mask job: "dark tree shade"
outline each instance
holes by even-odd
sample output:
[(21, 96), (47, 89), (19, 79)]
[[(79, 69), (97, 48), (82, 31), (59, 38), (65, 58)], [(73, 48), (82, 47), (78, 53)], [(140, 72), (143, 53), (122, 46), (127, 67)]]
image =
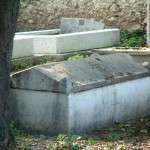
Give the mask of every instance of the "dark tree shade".
[(0, 150), (3, 149), (1, 150), (5, 149), (4, 146), (8, 144), (9, 138), (9, 134), (7, 125), (8, 123), (8, 115), (7, 102), (9, 93), (10, 77), (9, 78), (10, 72), (10, 62), (12, 53), (13, 43), (14, 34), (16, 29), (16, 21), (18, 13), (20, 0), (0, 0)]

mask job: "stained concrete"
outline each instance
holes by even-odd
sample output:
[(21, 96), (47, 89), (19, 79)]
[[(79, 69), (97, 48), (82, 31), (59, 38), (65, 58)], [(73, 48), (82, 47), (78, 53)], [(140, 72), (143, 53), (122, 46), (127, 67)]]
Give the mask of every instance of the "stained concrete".
[(115, 123), (116, 122), (123, 122), (142, 117), (144, 117), (150, 114), (149, 107), (150, 109), (150, 77), (145, 77), (147, 78), (143, 78), (116, 84), (115, 85), (107, 86), (101, 88), (93, 89), (86, 91), (77, 93), (73, 93), (69, 95), (69, 133), (86, 133), (93, 130), (99, 129), (105, 127), (109, 127)]
[(98, 49), (94, 49), (93, 52), (101, 55), (111, 54), (120, 53), (125, 53), (131, 55), (134, 59), (136, 61), (142, 65), (143, 66), (149, 69), (150, 69), (150, 49), (145, 47), (141, 48), (133, 48), (127, 49), (122, 47), (120, 48), (113, 47), (111, 48), (106, 48)]
[(145, 68), (144, 68), (139, 64), (134, 62), (134, 61), (131, 56), (130, 56), (126, 54), (113, 54), (111, 55), (106, 55), (102, 56), (98, 55), (94, 55), (89, 58), (83, 59), (84, 60), (73, 61), (69, 61), (53, 64), (48, 64), (36, 67), (13, 75), (12, 82), (12, 87), (15, 88), (43, 91), (48, 91), (62, 93), (66, 93), (77, 92), (98, 87), (100, 87), (120, 82), (125, 82), (123, 81), (131, 80), (147, 76), (149, 75), (149, 71)]
[(150, 99), (150, 71), (134, 61), (131, 56), (124, 54), (112, 54), (103, 56), (95, 55), (83, 60), (63, 62), (54, 64), (48, 64), (35, 67), (15, 74), (11, 76), (12, 81), (11, 86), (12, 87), (10, 99), (10, 107), (14, 115), (15, 120), (19, 122), (20, 126), (25, 129), (36, 132), (49, 134), (70, 133), (76, 134), (89, 132), (95, 129), (112, 125), (115, 121), (124, 121), (149, 115)]
[(37, 133), (42, 133), (46, 134), (53, 135), (60, 133), (67, 133), (68, 131), (68, 99), (67, 95), (62, 94), (58, 93), (45, 92), (39, 91), (11, 89), (10, 94), (11, 92), (10, 98), (11, 96), (10, 106), (11, 104), (11, 110), (16, 121), (17, 122), (19, 123), (20, 127), (26, 130)]

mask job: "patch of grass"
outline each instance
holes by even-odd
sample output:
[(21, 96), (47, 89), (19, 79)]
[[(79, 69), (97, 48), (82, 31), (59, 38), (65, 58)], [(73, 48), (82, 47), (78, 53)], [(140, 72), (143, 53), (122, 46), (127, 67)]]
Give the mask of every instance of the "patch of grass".
[(47, 150), (72, 150), (93, 149), (117, 149), (121, 150), (130, 149), (142, 149), (147, 148), (147, 145), (145, 145), (141, 148), (142, 144), (147, 141), (149, 144), (150, 140), (150, 137), (149, 139), (150, 133), (150, 118), (148, 117), (132, 121), (125, 123), (116, 123), (113, 128), (108, 128), (95, 131), (94, 131), (89, 135), (84, 136), (86, 135), (81, 136), (77, 135), (67, 135), (61, 134), (56, 137), (50, 138), (51, 137), (39, 136), (32, 136), (25, 133), (17, 129), (15, 125), (13, 123), (12, 126), (13, 132), (15, 136), (16, 142), (16, 150), (29, 150), (33, 148), (34, 149)]
[(118, 132), (111, 132), (113, 133), (109, 133), (105, 138), (106, 142), (107, 141), (113, 142), (118, 141), (123, 139), (123, 134)]
[(14, 142), (15, 147), (16, 145), (16, 150), (29, 150), (33, 148), (41, 148), (41, 150), (80, 150), (88, 145), (92, 145), (96, 144), (96, 140), (95, 140), (92, 138), (86, 137), (82, 137), (78, 135), (67, 135), (61, 134), (56, 137), (52, 138), (47, 137), (42, 135), (36, 136), (31, 135), (17, 128), (17, 126), (15, 122), (13, 122), (10, 124), (10, 128), (11, 134), (12, 135)]
[(63, 61), (68, 60), (77, 60), (89, 57), (92, 54), (88, 52), (84, 52), (86, 53), (77, 54), (69, 56), (69, 55), (57, 57), (55, 56), (45, 56), (33, 57), (35, 56), (31, 57), (27, 57), (19, 59), (16, 59), (12, 60), (12, 64), (11, 71), (14, 72), (20, 71), (34, 66), (48, 63)]
[(84, 53), (82, 54), (78, 54), (70, 57), (66, 60), (78, 60), (86, 58), (90, 56), (92, 54), (88, 54)]
[(116, 123), (113, 128), (111, 128), (100, 130), (98, 131), (99, 137), (100, 139), (105, 141), (108, 142), (114, 142), (123, 141), (121, 140), (125, 141), (129, 141), (135, 138), (136, 137), (149, 136), (150, 134), (150, 118), (145, 118), (143, 119), (144, 118), (136, 120), (135, 120), (128, 123)]
[(31, 144), (32, 146), (33, 141), (32, 138), (34, 137), (26, 133), (21, 130), (18, 129), (16, 124), (15, 122), (11, 122), (9, 126), (10, 131), (14, 145), (16, 146), (17, 150), (27, 150), (27, 149)]
[(12, 60), (12, 66), (11, 71), (14, 72), (26, 69), (37, 65), (44, 64), (51, 62), (54, 62), (59, 61), (51, 57), (47, 56), (41, 56), (39, 57), (29, 57), (20, 59)]
[[(42, 56), (36, 57), (24, 58), (20, 59), (12, 60), (12, 67), (11, 71), (14, 72), (26, 69), (31, 67), (34, 66), (51, 62), (61, 61), (68, 60), (78, 60), (89, 57), (91, 54), (91, 52), (83, 52), (79, 54), (78, 54), (68, 55), (60, 57), (52, 56)], [(121, 31), (121, 41), (119, 46), (128, 48), (131, 47), (142, 47), (146, 45), (146, 35), (144, 31), (142, 31), (138, 30), (133, 32), (125, 31)]]
[(58, 135), (58, 136), (54, 142), (54, 143), (49, 145), (49, 150), (79, 150), (84, 148), (89, 145), (93, 145), (97, 143), (96, 142), (93, 138), (83, 137), (75, 135), (65, 135), (62, 134)]
[(69, 136), (61, 134), (56, 138), (56, 141), (51, 145), (49, 145), (49, 150), (54, 150), (58, 149), (59, 150), (63, 149), (68, 150), (79, 150), (80, 148), (80, 147), (76, 142), (75, 144), (76, 139), (77, 138), (73, 136)]
[(146, 45), (146, 33), (144, 31), (138, 30), (133, 32), (125, 31), (121, 31), (121, 41), (120, 46), (123, 47), (142, 47)]

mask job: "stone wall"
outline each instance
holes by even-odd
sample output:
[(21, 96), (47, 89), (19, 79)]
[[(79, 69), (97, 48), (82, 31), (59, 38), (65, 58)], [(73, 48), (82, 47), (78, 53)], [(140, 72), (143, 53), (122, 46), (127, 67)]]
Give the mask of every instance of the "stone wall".
[(61, 16), (62, 17), (77, 17), (94, 18), (99, 21), (100, 20), (101, 20), (108, 25), (119, 27), (122, 29), (127, 30), (145, 29), (146, 23), (146, 0), (22, 0), (21, 5), (20, 15), (18, 21), (18, 30), (27, 30), (46, 29), (55, 28), (59, 26)]

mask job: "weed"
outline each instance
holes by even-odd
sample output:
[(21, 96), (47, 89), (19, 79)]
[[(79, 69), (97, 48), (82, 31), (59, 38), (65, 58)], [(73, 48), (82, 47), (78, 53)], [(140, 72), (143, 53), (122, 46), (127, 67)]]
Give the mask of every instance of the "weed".
[(66, 135), (60, 134), (56, 139), (54, 143), (52, 144), (50, 144), (49, 149), (50, 150), (78, 150), (82, 149), (88, 145), (92, 145), (96, 144), (96, 141), (95, 140), (91, 138), (83, 137), (75, 135)]
[(21, 130), (18, 129), (16, 124), (13, 120), (13, 122), (11, 122), (9, 126), (13, 142), (16, 146), (17, 148), (17, 150), (26, 150), (28, 146), (29, 147), (32, 143), (32, 136), (26, 133)]
[(120, 46), (123, 47), (141, 47), (146, 45), (146, 36), (145, 32), (141, 31), (142, 30), (138, 30), (133, 32), (125, 31), (121, 31), (121, 41)]
[(68, 60), (78, 60), (89, 57), (91, 55), (89, 54), (79, 54), (72, 56), (67, 59)]

